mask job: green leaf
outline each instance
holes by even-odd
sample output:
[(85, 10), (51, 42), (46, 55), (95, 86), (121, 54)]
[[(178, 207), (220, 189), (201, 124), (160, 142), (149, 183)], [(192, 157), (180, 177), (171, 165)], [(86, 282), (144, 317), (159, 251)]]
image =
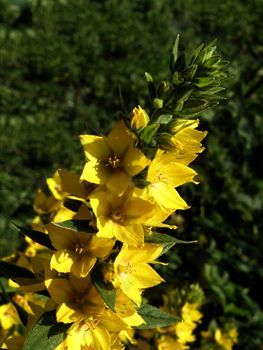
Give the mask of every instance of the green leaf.
[(173, 45), (170, 59), (170, 70), (173, 74), (174, 70), (174, 67), (178, 57), (179, 40), (180, 38), (179, 34), (178, 34)]
[(101, 275), (96, 271), (97, 272), (93, 272), (91, 276), (92, 280), (92, 282), (100, 295), (110, 309), (115, 312), (115, 305), (116, 293), (113, 285), (109, 282), (108, 283), (104, 282)]
[(153, 137), (158, 129), (160, 125), (157, 123), (153, 123), (144, 128), (140, 134), (140, 138), (147, 144), (150, 144), (152, 140)]
[(30, 332), (26, 338), (25, 343), (22, 350), (52, 350), (62, 342), (65, 338), (67, 329), (69, 328), (71, 324), (57, 323), (56, 318), (56, 310), (52, 310), (44, 313), (33, 327)]
[(23, 267), (16, 265), (15, 264), (0, 260), (0, 273), (6, 277), (7, 278), (9, 278), (18, 283), (19, 283), (20, 279), (36, 280), (35, 275), (29, 270)]
[(166, 124), (172, 120), (173, 119), (173, 115), (171, 114), (162, 114), (164, 115), (160, 115), (156, 121), (158, 123), (162, 124)]
[(28, 315), (27, 313), (22, 307), (12, 300), (12, 299), (7, 293), (1, 281), (0, 282), (0, 287), (5, 300), (8, 302), (12, 303), (16, 309), (20, 319), (23, 325), (26, 326), (27, 324), (28, 319)]
[(161, 254), (162, 255), (168, 251), (170, 249), (176, 244), (188, 244), (197, 243), (197, 241), (188, 241), (180, 240), (176, 238), (166, 234), (157, 232), (153, 232), (151, 236), (149, 236), (145, 237), (145, 242), (148, 243), (155, 243), (159, 244), (163, 246), (163, 250)]
[(0, 277), (0, 284), (4, 290), (6, 294), (11, 294), (17, 292), (17, 288), (12, 287), (8, 284), (8, 280), (4, 277)]
[(161, 311), (160, 309), (153, 306), (152, 305), (144, 304), (137, 310), (139, 315), (143, 318), (146, 323), (135, 328), (144, 329), (150, 329), (158, 327), (164, 327), (177, 323), (181, 321), (181, 319), (165, 312)]
[(29, 237), (30, 238), (34, 241), (48, 248), (48, 249), (55, 250), (55, 249), (52, 244), (48, 235), (40, 231), (36, 231), (31, 229), (32, 228), (25, 227), (21, 227), (15, 224), (14, 224), (17, 229), (22, 233)]
[(95, 227), (90, 226), (88, 220), (67, 220), (67, 221), (56, 223), (52, 223), (55, 225), (64, 228), (69, 229), (73, 231), (82, 231), (88, 233), (95, 233), (98, 231), (93, 228)]

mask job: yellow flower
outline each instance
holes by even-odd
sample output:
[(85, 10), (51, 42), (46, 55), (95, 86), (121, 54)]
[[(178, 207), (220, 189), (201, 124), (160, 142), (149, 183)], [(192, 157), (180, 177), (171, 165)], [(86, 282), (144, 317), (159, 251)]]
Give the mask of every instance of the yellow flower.
[(183, 164), (187, 165), (195, 159), (197, 155), (197, 153), (201, 153), (204, 149), (202, 146), (201, 142), (205, 137), (208, 132), (204, 131), (195, 130), (199, 124), (199, 119), (193, 120), (187, 120), (181, 119), (170, 123), (174, 123), (170, 129), (173, 135), (171, 135), (169, 142), (170, 147), (169, 151), (176, 153), (177, 161)]
[(118, 316), (128, 325), (132, 327), (138, 326), (145, 323), (144, 319), (137, 313), (136, 306), (131, 299), (126, 296), (119, 288), (116, 288), (116, 294), (115, 309)]
[(143, 225), (146, 219), (153, 215), (153, 210), (154, 206), (149, 202), (137, 197), (133, 197), (129, 194), (119, 197), (114, 196), (112, 193), (100, 191), (90, 196), (90, 202), (96, 217), (97, 217), (98, 237), (112, 238), (114, 237), (118, 240), (134, 246), (142, 245), (144, 241), (144, 232)]
[(108, 190), (119, 196), (125, 192), (129, 185), (133, 176), (134, 176), (144, 169), (150, 162), (139, 149), (134, 147), (135, 135), (130, 132), (123, 121), (119, 121), (111, 131), (107, 137), (96, 136), (92, 135), (81, 135), (81, 142), (84, 148), (84, 151), (88, 161), (85, 165), (81, 176), (81, 180), (85, 180), (97, 184), (105, 184)]
[[(68, 334), (66, 340), (69, 350), (101, 350), (112, 349), (112, 345), (116, 346), (116, 336), (111, 336), (118, 333), (122, 330), (128, 329), (127, 325), (119, 318), (116, 314), (109, 310), (105, 310), (100, 316), (96, 318), (86, 317), (74, 323), (73, 324), (68, 331)], [(111, 344), (113, 340), (115, 344)]]
[(165, 335), (158, 339), (158, 350), (182, 350), (189, 349), (189, 347), (184, 344), (182, 344), (175, 340), (171, 336), (167, 335)]
[(138, 108), (136, 106), (132, 111), (132, 112), (130, 116), (130, 124), (132, 129), (139, 129), (143, 128), (147, 126), (150, 120), (148, 115), (145, 110), (143, 110), (139, 105)]
[(190, 207), (186, 203), (181, 197), (175, 189), (175, 187), (179, 186), (187, 182), (193, 181), (194, 176), (197, 174), (194, 170), (184, 165), (177, 162), (176, 155), (163, 153), (158, 153), (150, 165), (148, 170), (147, 179), (150, 183), (150, 184), (147, 188), (150, 196), (162, 207), (172, 209), (174, 210), (179, 209), (186, 209)]
[(50, 264), (51, 270), (55, 269), (57, 271), (66, 273), (70, 272), (77, 277), (86, 277), (90, 272), (97, 260), (97, 258), (101, 258), (107, 256), (111, 250), (114, 244), (114, 239), (109, 239), (101, 238), (96, 235), (85, 232), (76, 232), (69, 229), (62, 228), (53, 224), (48, 224), (47, 227), (50, 239), (53, 245), (57, 250), (52, 256)]
[(218, 327), (215, 332), (215, 337), (216, 343), (220, 345), (226, 350), (232, 350), (233, 346), (238, 342), (238, 333), (236, 329), (237, 328), (233, 328), (228, 331), (222, 332)]
[(174, 326), (176, 334), (178, 338), (178, 342), (184, 344), (186, 343), (195, 341), (195, 336), (192, 334), (194, 329), (196, 328), (196, 324), (192, 322), (183, 322), (185, 321), (177, 323), (175, 326)]
[(158, 257), (161, 253), (163, 248), (155, 244), (146, 244), (142, 248), (129, 247), (128, 245), (124, 244), (120, 252), (116, 258), (114, 264), (115, 278), (114, 283), (115, 287), (119, 287), (123, 292), (125, 294), (139, 306), (141, 303), (141, 289), (152, 287), (164, 281), (148, 263), (154, 262), (154, 259)]
[(200, 307), (200, 304), (196, 303), (190, 303), (186, 302), (182, 308), (182, 317), (185, 322), (198, 322), (203, 316), (201, 312), (197, 309)]
[(0, 306), (0, 323), (1, 327), (5, 330), (8, 330), (13, 327), (12, 326), (20, 324), (21, 322), (15, 307), (12, 303), (8, 303)]
[(70, 274), (69, 280), (59, 278), (51, 279), (47, 279), (45, 283), (51, 297), (58, 305), (56, 313), (57, 320), (58, 322), (69, 323), (82, 319), (85, 317), (92, 317), (97, 318), (101, 316), (105, 308), (103, 301), (91, 283), (90, 277), (82, 278), (78, 278)]

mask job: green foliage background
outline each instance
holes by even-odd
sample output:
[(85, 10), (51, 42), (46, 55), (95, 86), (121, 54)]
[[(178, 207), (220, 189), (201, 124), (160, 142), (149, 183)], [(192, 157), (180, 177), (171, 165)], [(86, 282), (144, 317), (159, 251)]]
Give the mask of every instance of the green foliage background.
[(221, 326), (236, 321), (240, 333), (238, 349), (251, 350), (260, 349), (263, 343), (262, 282), (263, 272), (262, 261), (263, 241), (261, 237), (263, 184), (262, 180), (263, 126), (262, 102), (263, 98), (263, 74), (262, 65), (263, 43), (263, 4), (261, 0), (232, 1), (156, 0), (133, 1), (123, 0), (105, 0), (101, 1), (83, 0), (74, 1), (64, 0), (0, 0), (0, 242), (0, 256), (10, 254), (22, 243), (10, 223), (29, 224), (33, 216), (32, 205), (35, 191), (45, 177), (50, 176), (57, 167), (68, 168), (83, 164), (83, 154), (77, 137), (81, 133), (108, 130), (118, 116), (120, 110), (119, 85), (128, 111), (137, 104), (147, 107), (147, 87), (143, 77), (146, 70), (158, 78), (167, 78), (169, 50), (178, 32), (181, 36), (181, 42), (189, 51), (203, 41), (207, 43), (217, 37), (217, 45), (223, 57), (229, 60), (229, 78), (226, 84), (228, 100), (215, 110), (207, 112), (200, 116), (202, 129), (209, 131), (206, 143), (206, 151), (193, 166), (199, 171), (201, 184), (185, 186), (182, 191), (192, 208), (186, 212), (181, 212), (181, 226), (175, 233), (179, 239), (199, 239), (197, 246), (178, 246), (166, 257), (170, 262), (169, 269), (165, 268), (166, 281), (176, 287), (195, 282), (199, 282), (207, 297), (204, 326), (216, 321)]

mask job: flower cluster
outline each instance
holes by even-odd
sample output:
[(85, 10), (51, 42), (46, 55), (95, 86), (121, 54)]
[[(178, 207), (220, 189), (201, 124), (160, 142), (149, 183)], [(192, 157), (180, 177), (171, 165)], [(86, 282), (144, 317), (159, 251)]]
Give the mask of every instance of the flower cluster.
[[(162, 137), (162, 133), (158, 134), (159, 145), (150, 151), (141, 136), (150, 125), (150, 118), (140, 106), (132, 111), (129, 119), (119, 121), (107, 136), (85, 135), (79, 136), (87, 159), (81, 174), (60, 170), (56, 172), (53, 178), (47, 179), (46, 184), (37, 194), (34, 207), (38, 215), (33, 221), (32, 226), (33, 230), (26, 232), (28, 245), (25, 254), (31, 261), (31, 269), (35, 278), (15, 280), (24, 292), (37, 293), (46, 289), (51, 299), (42, 313), (56, 308), (56, 322), (68, 325), (67, 336), (57, 349), (122, 349), (121, 340), (124, 336), (129, 339), (131, 329), (146, 323), (140, 312), (143, 291), (165, 281), (151, 266), (162, 253), (164, 246), (157, 241), (153, 227), (176, 227), (165, 223), (166, 219), (177, 210), (190, 208), (177, 191), (177, 187), (187, 182), (195, 181), (196, 172), (188, 166), (203, 149), (201, 141), (207, 133), (196, 130), (198, 120), (187, 121), (182, 119), (166, 125), (171, 135), (167, 141)], [(114, 295), (113, 302), (104, 294), (108, 287)]]
[[(38, 190), (34, 205), (37, 214), (30, 227), (17, 227), (25, 235), (28, 245), (23, 254), (0, 261), (0, 267), (6, 277), (12, 280), (12, 287), (19, 287), (19, 293), (10, 298), (2, 287), (7, 303), (1, 306), (2, 315), (11, 314), (8, 323), (3, 316), (4, 342), (9, 349), (31, 350), (37, 346), (42, 350), (49, 344), (49, 349), (64, 350), (124, 350), (126, 343), (134, 344), (134, 329), (161, 329), (156, 345), (160, 349), (188, 349), (188, 343), (194, 340), (192, 333), (200, 319), (199, 304), (185, 301), (179, 314), (171, 312), (169, 298), (165, 300), (163, 310), (142, 302), (144, 291), (165, 281), (151, 265), (160, 263), (157, 259), (180, 240), (170, 235), (157, 232), (158, 228), (176, 229), (170, 217), (174, 212), (190, 208), (178, 191), (178, 187), (189, 182), (197, 183), (196, 172), (189, 165), (204, 148), (201, 143), (207, 132), (197, 130), (199, 119), (189, 119), (212, 106), (219, 97), (214, 93), (222, 90), (220, 81), (226, 76), (222, 73), (214, 80), (214, 75), (223, 69), (218, 56), (214, 56), (215, 49), (212, 45), (202, 46), (193, 54), (188, 68), (179, 63), (178, 48), (179, 36), (173, 49), (170, 68), (171, 74), (170, 81), (162, 81), (157, 89), (154, 85), (152, 76), (146, 74), (154, 110), (149, 114), (140, 106), (136, 107), (113, 127), (107, 136), (86, 134), (79, 136), (85, 155), (85, 163), (80, 174), (60, 169)], [(18, 325), (18, 315), (22, 323)]]

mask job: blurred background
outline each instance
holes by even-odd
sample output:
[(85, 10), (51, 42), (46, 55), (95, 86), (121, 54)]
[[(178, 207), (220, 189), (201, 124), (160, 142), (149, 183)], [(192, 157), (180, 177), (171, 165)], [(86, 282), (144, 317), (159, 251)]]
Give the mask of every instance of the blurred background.
[(234, 322), (238, 327), (239, 343), (235, 349), (254, 350), (263, 348), (263, 315), (262, 311), (263, 275), (262, 205), (263, 201), (262, 161), (263, 147), (263, 24), (263, 0), (224, 1), (162, 0), (105, 0), (101, 1), (83, 0), (0, 0), (0, 257), (10, 254), (22, 244), (21, 239), (12, 227), (11, 222), (24, 225), (29, 224), (34, 216), (32, 205), (36, 190), (58, 167), (66, 169), (81, 169), (84, 159), (77, 135), (98, 130), (106, 132), (118, 117), (121, 106), (119, 95), (119, 86), (128, 111), (138, 104), (147, 109), (149, 104), (144, 76), (145, 70), (159, 79), (168, 77), (169, 51), (177, 34), (181, 36), (181, 44), (188, 52), (201, 43), (217, 39), (217, 47), (223, 58), (229, 60), (229, 77), (225, 84), (227, 100), (215, 109), (200, 116), (200, 129), (209, 131), (205, 144), (206, 149), (193, 166), (200, 174), (200, 185), (185, 185), (180, 192), (191, 206), (190, 210), (177, 214), (179, 229), (174, 233), (178, 239), (199, 240), (197, 245), (177, 246), (165, 257), (171, 263), (163, 270), (168, 283), (177, 287), (199, 283), (205, 294), (206, 301), (203, 307), (205, 329), (212, 322), (224, 325)]

